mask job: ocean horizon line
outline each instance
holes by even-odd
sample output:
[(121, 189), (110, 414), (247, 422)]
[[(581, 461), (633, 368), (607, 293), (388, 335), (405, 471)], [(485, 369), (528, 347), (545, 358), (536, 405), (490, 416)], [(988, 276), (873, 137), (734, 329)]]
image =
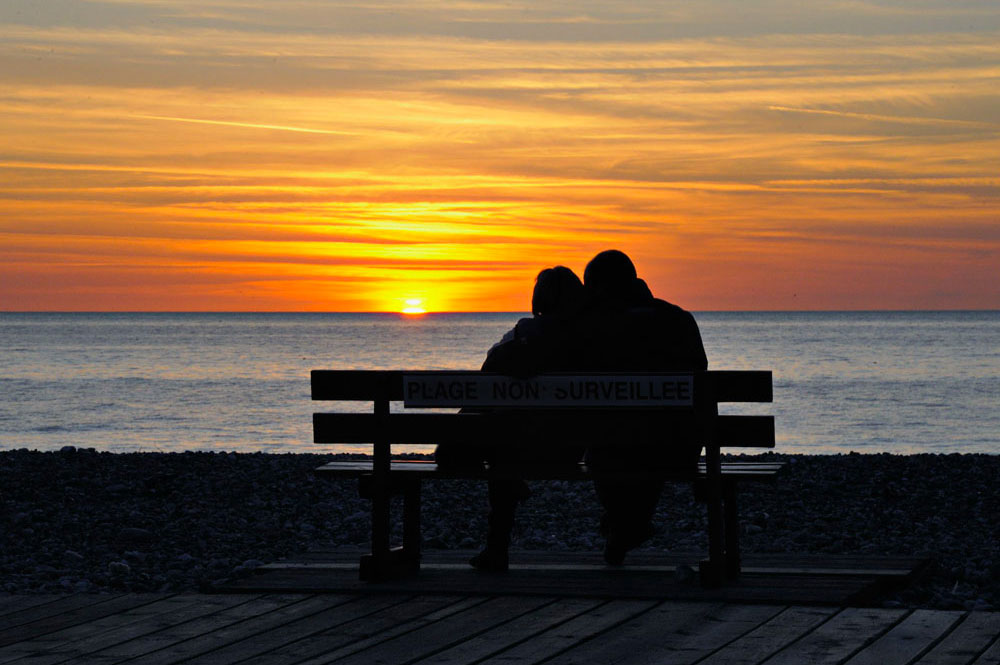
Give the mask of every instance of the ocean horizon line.
[[(64, 315), (76, 314), (85, 315), (95, 315), (99, 314), (118, 315), (136, 314), (141, 315), (340, 315), (384, 315), (415, 319), (428, 316), (453, 315), (531, 315), (528, 310), (446, 310), (411, 313), (387, 310), (373, 311), (307, 310), (6, 310), (0, 309), (0, 314), (37, 315), (53, 314)], [(690, 309), (692, 313), (713, 314), (814, 314), (828, 313), (833, 314), (888, 313), (892, 314), (903, 313), (928, 314), (941, 313), (993, 313), (1000, 312), (1000, 307), (993, 308), (911, 309), (898, 308), (872, 309)]]

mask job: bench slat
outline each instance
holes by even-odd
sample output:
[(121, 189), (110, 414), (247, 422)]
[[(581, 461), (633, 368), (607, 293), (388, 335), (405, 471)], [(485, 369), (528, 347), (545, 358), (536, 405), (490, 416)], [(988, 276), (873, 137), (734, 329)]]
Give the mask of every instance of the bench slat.
[[(372, 401), (379, 398), (394, 401), (403, 400), (403, 375), (435, 373), (430, 371), (383, 370), (312, 370), (311, 376), (312, 400)], [(769, 402), (773, 400), (771, 371), (709, 371), (694, 374), (706, 380), (714, 392), (717, 402)], [(481, 376), (482, 372), (472, 371), (463, 372), (448, 370), (439, 373), (453, 375), (467, 374), (471, 376)], [(626, 372), (630, 376), (657, 375), (663, 372)]]
[(372, 401), (384, 395), (384, 399), (401, 400), (403, 395), (402, 371), (380, 370), (311, 370), (311, 391), (313, 400), (346, 400)]
[[(518, 412), (514, 418), (502, 413), (468, 414), (442, 413), (396, 413), (381, 417), (371, 414), (318, 413), (313, 415), (314, 429), (314, 442), (326, 444), (371, 443), (375, 432), (380, 431), (388, 442), (401, 444), (430, 444), (450, 442), (473, 442), (486, 445), (600, 445), (620, 442), (662, 444), (666, 441), (662, 433), (693, 427), (694, 416), (686, 413), (664, 412), (605, 412), (593, 411), (554, 413), (550, 411), (530, 413)], [(774, 446), (774, 417), (762, 415), (723, 415), (716, 418), (715, 435), (717, 444), (724, 447), (749, 447), (770, 448)]]
[[(457, 469), (440, 468), (434, 461), (410, 460), (391, 460), (391, 472), (412, 476), (446, 478), (470, 478), (485, 479), (505, 474), (501, 471), (492, 473), (488, 468), (463, 466)], [(520, 478), (564, 480), (589, 480), (596, 476), (633, 477), (643, 475), (637, 471), (615, 472), (595, 472), (582, 463), (577, 465), (545, 466), (524, 465), (510, 475)], [(723, 463), (722, 476), (731, 480), (752, 481), (765, 481), (773, 479), (783, 468), (784, 463)], [(371, 460), (333, 461), (317, 468), (316, 473), (332, 476), (355, 477), (372, 473), (373, 467)], [(705, 466), (701, 462), (698, 473), (699, 477), (706, 476)], [(690, 480), (679, 476), (674, 480)]]
[(773, 402), (772, 371), (753, 371), (709, 371), (705, 373), (714, 388), (716, 402)]

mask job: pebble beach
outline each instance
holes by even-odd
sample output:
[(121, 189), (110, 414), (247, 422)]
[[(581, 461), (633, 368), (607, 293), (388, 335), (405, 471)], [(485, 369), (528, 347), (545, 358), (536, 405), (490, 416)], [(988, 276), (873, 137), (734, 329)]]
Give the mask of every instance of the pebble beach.
[[(56, 451), (0, 450), (0, 593), (196, 591), (248, 573), (262, 564), (317, 548), (366, 546), (368, 539), (368, 504), (357, 496), (356, 482), (316, 478), (311, 470), (336, 456), (310, 454), (208, 453), (110, 453), (69, 447)], [(789, 462), (776, 484), (748, 485), (740, 497), (744, 552), (926, 556), (934, 560), (926, 575), (885, 602), (891, 606), (949, 609), (1000, 609), (1000, 492), (1000, 456), (984, 455), (765, 455), (752, 458)], [(590, 484), (566, 482), (534, 482), (532, 498), (520, 509), (513, 549), (599, 551), (604, 543), (597, 533), (599, 509)], [(484, 482), (441, 481), (426, 484), (423, 503), (424, 538), (427, 549), (477, 549), (485, 529), (486, 498)], [(642, 548), (651, 551), (701, 552), (706, 546), (704, 506), (695, 503), (689, 485), (668, 485), (658, 507), (656, 536)]]

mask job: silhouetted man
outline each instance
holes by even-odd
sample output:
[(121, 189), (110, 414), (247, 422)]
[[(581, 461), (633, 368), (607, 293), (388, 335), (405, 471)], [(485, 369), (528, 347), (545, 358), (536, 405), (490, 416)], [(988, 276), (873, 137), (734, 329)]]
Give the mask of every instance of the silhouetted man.
[[(584, 275), (584, 284), (591, 303), (580, 323), (581, 369), (597, 371), (698, 371), (707, 369), (707, 359), (696, 322), (691, 314), (677, 306), (653, 297), (645, 282), (638, 278), (633, 262), (621, 251), (609, 250), (597, 254), (587, 266)], [(621, 564), (627, 551), (649, 539), (652, 534), (651, 521), (664, 481), (623, 482), (600, 480), (594, 483), (604, 510), (600, 526), (607, 540), (604, 555), (606, 562), (613, 565)], [(592, 448), (587, 454), (588, 463), (603, 469), (633, 469), (637, 466), (657, 465), (682, 472), (695, 472), (701, 445), (685, 439), (683, 433), (674, 433), (675, 440), (652, 446), (628, 447), (624, 453), (613, 446)]]

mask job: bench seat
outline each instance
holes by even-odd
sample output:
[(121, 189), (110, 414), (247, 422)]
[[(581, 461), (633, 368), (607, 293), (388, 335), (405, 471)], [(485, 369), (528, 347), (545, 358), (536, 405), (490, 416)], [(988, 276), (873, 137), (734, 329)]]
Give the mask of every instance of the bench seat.
[[(592, 480), (596, 478), (633, 478), (647, 475), (635, 470), (617, 472), (613, 471), (596, 471), (583, 463), (572, 465), (533, 465), (519, 464), (515, 470), (492, 469), (487, 465), (463, 465), (459, 467), (441, 467), (433, 461), (392, 459), (390, 469), (392, 474), (402, 474), (408, 477), (451, 479), (484, 479), (510, 477), (528, 480)], [(783, 467), (784, 462), (724, 462), (721, 466), (722, 481), (738, 482), (745, 481), (772, 481)], [(329, 477), (346, 477), (355, 478), (373, 473), (373, 462), (369, 460), (347, 460), (326, 463), (315, 470), (317, 474)], [(679, 475), (674, 477), (666, 476), (667, 480), (683, 482), (693, 480), (689, 477)], [(706, 478), (706, 465), (699, 462), (698, 479)], [(663, 473), (651, 472), (650, 476), (663, 477)]]

